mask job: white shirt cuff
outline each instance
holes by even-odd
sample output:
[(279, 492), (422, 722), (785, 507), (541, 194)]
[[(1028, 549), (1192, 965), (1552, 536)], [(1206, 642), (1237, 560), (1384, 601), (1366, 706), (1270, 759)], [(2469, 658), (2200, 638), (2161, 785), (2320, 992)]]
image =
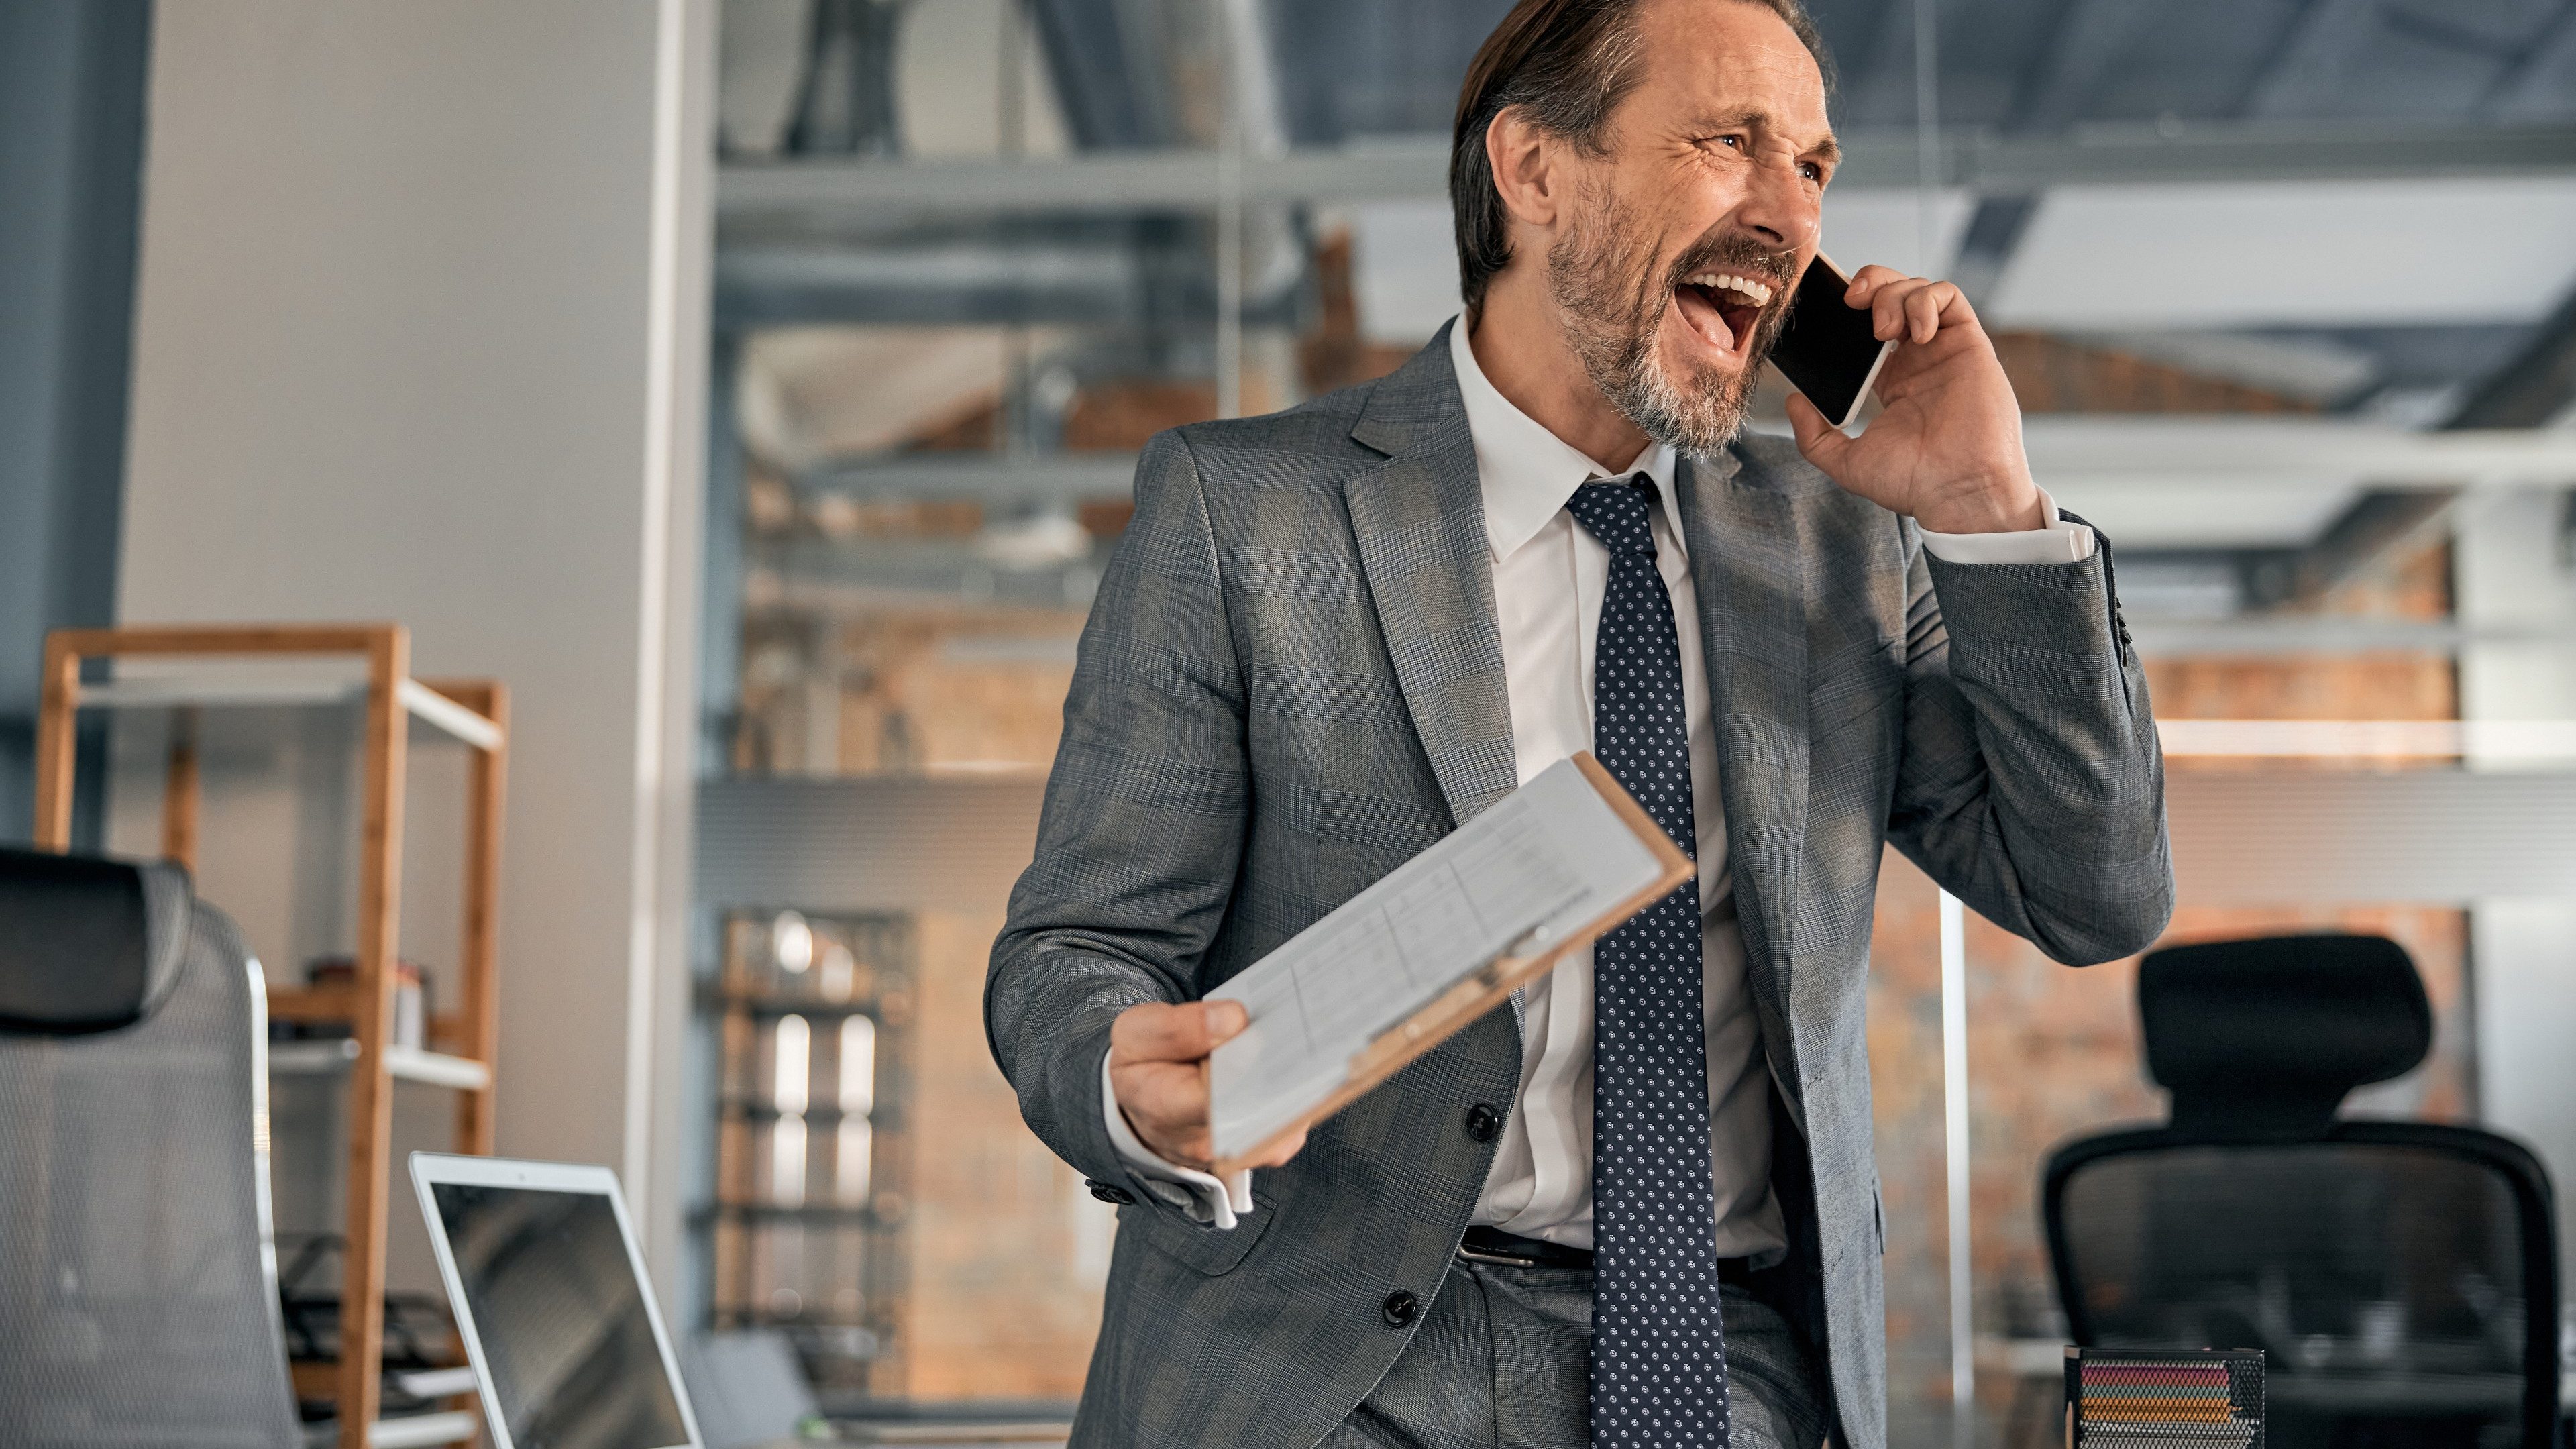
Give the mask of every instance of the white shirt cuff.
[(1109, 1074), (1109, 1056), (1104, 1052), (1101, 1074), (1102, 1098), (1108, 1132), (1121, 1159), (1148, 1190), (1195, 1221), (1228, 1231), (1236, 1226), (1240, 1216), (1252, 1211), (1250, 1168), (1223, 1178), (1173, 1163), (1153, 1151), (1138, 1136), (1117, 1103)]
[(2043, 488), (2039, 492), (2044, 515), (2052, 522), (2038, 530), (1957, 534), (1921, 529), (1925, 548), (1937, 559), (1954, 564), (2045, 564), (2079, 562), (2095, 556), (2096, 536), (2090, 527), (2067, 521)]

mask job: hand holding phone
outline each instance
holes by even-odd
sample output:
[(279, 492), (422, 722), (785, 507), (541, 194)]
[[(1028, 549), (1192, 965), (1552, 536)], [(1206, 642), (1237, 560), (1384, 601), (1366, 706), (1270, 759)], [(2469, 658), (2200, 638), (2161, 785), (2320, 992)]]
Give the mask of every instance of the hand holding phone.
[[(1803, 326), (1783, 331), (1784, 370), (1802, 389), (1788, 407), (1800, 454), (1846, 490), (1943, 534), (2014, 531), (2044, 527), (2046, 519), (2022, 443), (2020, 408), (1998, 354), (1957, 285), (1868, 265), (1844, 286), (1839, 272), (1819, 258), (1803, 277), (1791, 305)], [(1883, 407), (1864, 432), (1846, 433), (1863, 396), (1874, 393)], [(1789, 349), (1787, 338), (1804, 335), (1802, 344)]]

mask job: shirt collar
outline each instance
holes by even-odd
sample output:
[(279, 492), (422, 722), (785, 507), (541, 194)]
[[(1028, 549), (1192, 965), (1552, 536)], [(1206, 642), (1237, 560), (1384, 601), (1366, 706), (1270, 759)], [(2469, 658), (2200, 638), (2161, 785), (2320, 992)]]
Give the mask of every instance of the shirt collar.
[(1578, 488), (1590, 481), (1646, 473), (1656, 483), (1671, 538), (1686, 549), (1675, 483), (1678, 456), (1668, 444), (1654, 443), (1625, 474), (1608, 469), (1562, 440), (1500, 393), (1484, 374), (1470, 346), (1468, 321), (1462, 314), (1450, 326), (1451, 352), (1475, 450), (1491, 556), (1498, 562), (1522, 548), (1564, 508)]

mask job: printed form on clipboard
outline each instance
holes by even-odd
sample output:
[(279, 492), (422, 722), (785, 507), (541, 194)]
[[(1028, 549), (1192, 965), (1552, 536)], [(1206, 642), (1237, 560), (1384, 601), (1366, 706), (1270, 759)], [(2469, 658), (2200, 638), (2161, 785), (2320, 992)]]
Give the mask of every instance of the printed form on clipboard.
[(1695, 877), (1692, 862), (1590, 753), (1562, 760), (1209, 994), (1244, 1003), (1249, 1025), (1213, 1051), (1208, 1064), (1214, 1171), (1230, 1174), (1284, 1136), (1333, 1113), (1507, 999), (1514, 990)]

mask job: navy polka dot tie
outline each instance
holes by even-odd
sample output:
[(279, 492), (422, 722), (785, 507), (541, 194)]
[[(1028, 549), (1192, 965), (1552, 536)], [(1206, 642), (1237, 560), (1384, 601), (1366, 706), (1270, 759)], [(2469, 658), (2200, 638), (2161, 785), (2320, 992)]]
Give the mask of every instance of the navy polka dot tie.
[[(1595, 1273), (1590, 1402), (1595, 1449), (1728, 1445), (1728, 1403), (1711, 1180), (1697, 887), (1690, 882), (1600, 939), (1596, 949), (1593, 1176)], [(1656, 486), (1642, 474), (1630, 481), (1589, 483), (1578, 489), (1567, 509), (1611, 554), (1595, 652), (1595, 754), (1681, 848), (1695, 856), (1696, 836), (1680, 649), (1671, 600), (1659, 571), (1650, 524)]]

